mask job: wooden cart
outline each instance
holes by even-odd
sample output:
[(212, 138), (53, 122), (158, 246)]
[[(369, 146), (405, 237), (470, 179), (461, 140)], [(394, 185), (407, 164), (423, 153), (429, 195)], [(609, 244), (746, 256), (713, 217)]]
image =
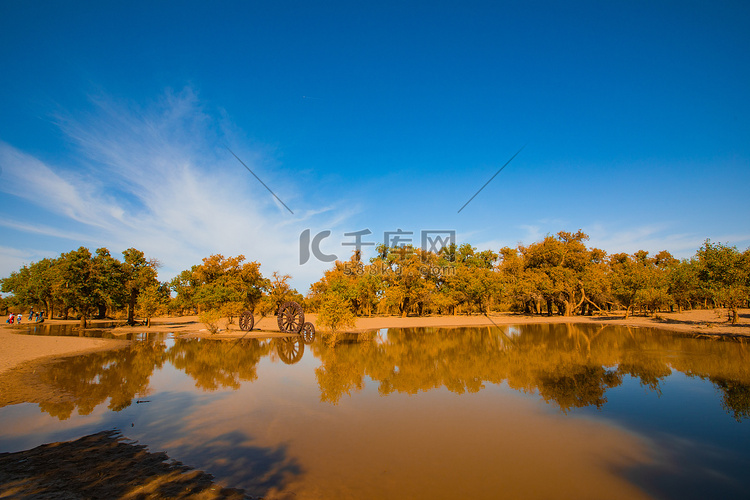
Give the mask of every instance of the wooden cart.
[[(297, 302), (291, 301), (283, 303), (279, 308), (277, 315), (277, 322), (279, 329), (282, 333), (290, 333), (300, 335), (305, 343), (312, 343), (315, 337), (315, 329), (312, 323), (304, 321), (304, 312), (301, 306)], [(239, 326), (242, 331), (252, 331), (254, 324), (254, 316), (251, 311), (247, 310), (239, 316)]]

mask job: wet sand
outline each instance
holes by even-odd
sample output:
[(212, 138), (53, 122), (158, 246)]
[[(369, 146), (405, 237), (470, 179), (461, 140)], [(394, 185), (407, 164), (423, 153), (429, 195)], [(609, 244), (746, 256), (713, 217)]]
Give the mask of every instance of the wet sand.
[[(96, 351), (120, 348), (128, 345), (128, 341), (124, 340), (77, 337), (39, 336), (21, 334), (25, 326), (22, 322), (21, 326), (12, 326), (3, 324), (0, 330), (0, 370), (0, 374), (31, 360), (41, 360), (45, 358), (53, 359), (58, 357)], [(44, 324), (59, 324), (65, 322), (53, 320)]]

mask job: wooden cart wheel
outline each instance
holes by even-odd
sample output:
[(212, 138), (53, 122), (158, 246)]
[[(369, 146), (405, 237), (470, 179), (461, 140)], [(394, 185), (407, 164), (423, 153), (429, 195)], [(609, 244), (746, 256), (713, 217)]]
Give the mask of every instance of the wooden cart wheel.
[(293, 301), (283, 303), (278, 311), (277, 320), (280, 331), (286, 333), (299, 333), (304, 323), (304, 313), (301, 306), (297, 303)]
[(247, 310), (240, 315), (239, 320), (239, 326), (242, 331), (249, 331), (253, 329), (254, 323), (254, 317), (251, 311)]
[(300, 337), (293, 337), (280, 339), (277, 345), (277, 351), (281, 360), (286, 364), (294, 364), (301, 360), (304, 352), (304, 344)]
[(309, 322), (305, 322), (302, 327), (300, 334), (305, 344), (310, 344), (314, 341), (315, 337), (315, 328), (313, 324)]

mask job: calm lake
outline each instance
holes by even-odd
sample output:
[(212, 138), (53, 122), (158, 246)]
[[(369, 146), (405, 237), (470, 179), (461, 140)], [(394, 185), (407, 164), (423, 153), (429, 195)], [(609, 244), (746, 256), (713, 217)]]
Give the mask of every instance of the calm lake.
[(0, 452), (24, 450), (47, 442), (69, 440), (106, 429), (119, 428), (126, 437), (214, 475), (222, 485), (247, 489), (248, 494), (268, 498), (574, 498), (747, 498), (750, 493), (750, 354), (745, 343), (696, 338), (646, 329), (588, 325), (525, 325), (512, 327), (389, 329), (367, 334), (341, 336), (335, 344), (318, 339), (307, 346), (298, 339), (182, 340), (167, 336), (143, 337), (126, 349), (68, 358), (43, 370), (40, 378), (63, 396), (38, 404), (26, 403), (0, 408)]

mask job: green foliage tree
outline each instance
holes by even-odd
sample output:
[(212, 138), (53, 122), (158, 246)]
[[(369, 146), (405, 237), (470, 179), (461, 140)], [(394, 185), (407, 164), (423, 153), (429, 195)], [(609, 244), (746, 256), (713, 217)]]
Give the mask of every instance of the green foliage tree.
[(193, 274), (193, 270), (198, 266), (193, 266), (192, 269), (183, 271), (177, 276), (170, 281), (170, 288), (177, 294), (173, 301), (173, 306), (182, 313), (187, 309), (193, 311), (197, 306), (195, 299), (195, 294), (199, 285)]
[(9, 277), (2, 280), (1, 288), (3, 292), (11, 293), (12, 297), (9, 303), (18, 306), (33, 306), (36, 310), (43, 309), (50, 319), (52, 317), (55, 301), (59, 294), (60, 280), (60, 259), (46, 258), (23, 267), (18, 271), (12, 272)]
[(136, 310), (138, 314), (146, 319), (147, 326), (151, 327), (151, 318), (157, 313), (166, 309), (170, 299), (170, 291), (168, 283), (160, 283), (158, 284), (152, 284), (139, 292), (136, 304)]
[(402, 317), (406, 317), (414, 306), (419, 314), (423, 313), (425, 305), (428, 304), (435, 289), (435, 277), (426, 271), (435, 259), (435, 255), (407, 245), (402, 247), (386, 248), (381, 245), (381, 253), (373, 259), (373, 265), (380, 271), (382, 278), (382, 294), (387, 308), (397, 311)]
[(156, 262), (144, 259), (142, 252), (132, 249), (125, 251), (126, 261), (121, 262), (112, 257), (108, 249), (99, 247), (93, 255), (84, 246), (76, 250), (62, 254), (56, 259), (46, 258), (23, 267), (2, 280), (2, 291), (12, 293), (12, 302), (19, 306), (31, 306), (38, 310), (42, 308), (51, 319), (57, 306), (64, 310), (67, 318), (67, 310), (73, 308), (78, 311), (83, 323), (95, 314), (103, 318), (108, 309), (118, 309), (128, 304), (128, 298), (136, 297), (140, 287), (156, 283), (155, 277)]
[(104, 248), (96, 249), (96, 254), (93, 258), (99, 282), (99, 292), (100, 302), (96, 304), (97, 314), (97, 318), (101, 319), (105, 317), (108, 308), (119, 308), (126, 304), (128, 299), (127, 288), (128, 284), (127, 279), (127, 267), (123, 263), (112, 257), (108, 249)]
[(588, 235), (579, 230), (575, 233), (560, 231), (556, 237), (548, 236), (542, 241), (520, 249), (524, 259), (525, 269), (538, 272), (534, 281), (546, 302), (549, 315), (552, 311), (552, 305), (555, 304), (563, 315), (567, 316), (571, 315), (582, 306), (586, 299), (585, 290), (582, 281), (587, 266), (591, 261), (591, 254), (583, 242), (588, 239)]
[(18, 271), (14, 271), (7, 277), (2, 280), (2, 292), (13, 294), (6, 299), (6, 303), (10, 306), (19, 306), (34, 302), (29, 288), (30, 272), (28, 266), (24, 266)]
[(704, 290), (713, 300), (715, 304), (722, 304), (732, 312), (732, 324), (736, 324), (738, 320), (738, 308), (748, 303), (750, 279), (750, 253), (747, 251), (743, 253), (738, 252), (736, 248), (719, 243), (712, 243), (707, 239), (697, 253), (697, 274)]
[[(457, 248), (448, 248), (437, 262), (437, 270), (447, 269), (451, 272), (436, 277), (431, 275), (427, 283), (433, 282), (439, 286), (441, 296), (435, 302), (442, 305), (448, 304), (455, 314), (457, 308), (463, 308), (467, 313), (476, 312), (489, 313), (493, 304), (499, 301), (503, 291), (504, 285), (500, 275), (495, 270), (494, 266), (498, 258), (498, 254), (489, 250), (478, 252), (472, 245), (465, 244)], [(430, 254), (422, 255), (422, 260), (430, 263)]]
[[(102, 303), (106, 301), (106, 296), (112, 291), (106, 288), (112, 284), (103, 271), (101, 259), (95, 259), (87, 248), (81, 247), (77, 250), (62, 254), (61, 276), (62, 280), (61, 285), (63, 303), (67, 306), (72, 307), (78, 311), (82, 328), (85, 328), (87, 321), (92, 315), (93, 311)], [(107, 249), (100, 249), (103, 255)]]
[(130, 248), (122, 252), (124, 257), (124, 261), (121, 266), (124, 283), (123, 291), (127, 300), (128, 312), (128, 324), (134, 324), (134, 315), (138, 297), (143, 290), (151, 286), (158, 285), (157, 276), (157, 270), (160, 264), (154, 259), (147, 259), (142, 251), (132, 248)]
[(310, 288), (310, 292), (306, 302), (312, 305), (312, 309), (320, 311), (323, 305), (325, 298), (330, 295), (336, 295), (343, 300), (351, 310), (356, 312), (358, 304), (358, 296), (357, 283), (360, 273), (363, 268), (361, 263), (355, 258), (348, 262), (336, 261), (332, 269), (325, 271), (323, 277), (317, 282), (312, 284)]
[(614, 296), (626, 309), (625, 318), (627, 319), (634, 307), (641, 303), (647, 289), (654, 288), (656, 276), (652, 260), (648, 258), (648, 252), (640, 250), (632, 256), (624, 253), (613, 254), (610, 258), (610, 263), (612, 290)]
[[(191, 286), (192, 301), (202, 310), (207, 309), (221, 310), (227, 303), (236, 302), (244, 304), (246, 308), (253, 310), (270, 282), (260, 274), (260, 264), (256, 262), (244, 262), (246, 258), (242, 255), (226, 258), (219, 253), (203, 259), (203, 264), (191, 268), (191, 276), (188, 282)], [(181, 288), (177, 290), (178, 295), (185, 289)]]
[(698, 274), (697, 264), (695, 259), (687, 259), (671, 264), (668, 269), (668, 291), (679, 311), (685, 308), (691, 308), (694, 301), (699, 299), (701, 289)]
[(266, 291), (259, 301), (258, 308), (262, 316), (271, 315), (275, 315), (282, 303), (289, 301), (294, 301), (300, 303), (304, 303), (304, 298), (294, 289), (287, 283), (291, 279), (291, 275), (282, 275), (277, 272), (273, 272), (272, 277), (268, 282)]

